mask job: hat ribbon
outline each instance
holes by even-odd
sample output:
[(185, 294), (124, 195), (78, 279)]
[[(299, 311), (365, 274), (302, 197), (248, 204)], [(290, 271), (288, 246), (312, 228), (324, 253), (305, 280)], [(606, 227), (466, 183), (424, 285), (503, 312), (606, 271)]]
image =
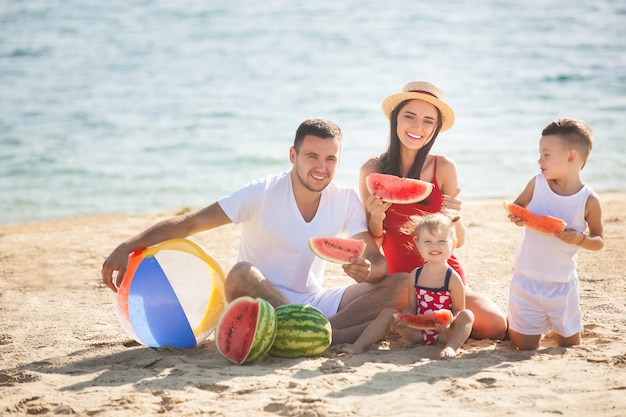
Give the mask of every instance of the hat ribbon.
[(421, 90), (410, 90), (407, 92), (412, 92), (422, 94), (426, 94), (438, 99), (439, 98), (435, 95), (427, 91)]

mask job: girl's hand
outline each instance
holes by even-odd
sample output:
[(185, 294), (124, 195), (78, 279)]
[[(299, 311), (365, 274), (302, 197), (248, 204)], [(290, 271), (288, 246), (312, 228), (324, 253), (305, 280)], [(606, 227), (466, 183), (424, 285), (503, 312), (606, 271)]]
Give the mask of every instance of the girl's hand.
[(393, 326), (396, 328), (401, 329), (409, 327), (407, 321), (399, 318), (394, 318), (394, 321)]
[(440, 333), (444, 334), (447, 333), (450, 327), (448, 324), (448, 326), (440, 324), (436, 323), (438, 324), (435, 324), (435, 330)]

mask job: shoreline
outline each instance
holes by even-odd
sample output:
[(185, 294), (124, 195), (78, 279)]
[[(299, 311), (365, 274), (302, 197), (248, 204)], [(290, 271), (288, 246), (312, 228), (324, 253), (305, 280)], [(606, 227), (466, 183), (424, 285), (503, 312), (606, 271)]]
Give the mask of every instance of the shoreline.
[[(578, 264), (584, 327), (582, 345), (569, 348), (557, 348), (552, 339), (545, 339), (537, 352), (520, 352), (513, 349), (509, 341), (468, 340), (456, 360), (438, 361), (439, 346), (406, 347), (393, 335), (360, 355), (337, 355), (335, 346), (320, 358), (281, 359), (267, 356), (250, 365), (238, 366), (226, 362), (216, 350), (211, 338), (194, 349), (154, 348), (133, 345), (114, 314), (111, 292), (102, 283), (99, 275), (102, 261), (119, 242), (175, 212), (163, 212), (144, 216), (96, 215), (0, 227), (0, 386), (2, 390), (0, 410), (9, 415), (57, 413), (108, 416), (147, 415), (170, 412), (183, 416), (213, 413), (220, 416), (259, 415), (332, 416), (338, 415), (409, 416), (417, 409), (437, 415), (461, 414), (470, 416), (531, 415), (555, 413), (571, 416), (620, 416), (626, 405), (626, 294), (626, 247), (626, 193), (600, 193), (605, 227), (605, 248), (599, 252), (579, 251)], [(485, 293), (506, 312), (512, 253), (521, 230), (508, 221), (500, 199), (464, 200), (463, 214), (467, 227), (467, 242), (456, 251), (474, 290)], [(191, 237), (206, 249), (226, 272), (235, 261), (240, 228), (230, 225)], [(326, 285), (337, 285), (351, 281), (334, 265), (328, 265)]]
[[(123, 213), (97, 213), (75, 214), (62, 215), (58, 217), (52, 217), (14, 223), (0, 223), (0, 227), (7, 227), (33, 224), (68, 220), (84, 218), (99, 217), (135, 217), (156, 216), (165, 215), (170, 216), (200, 209), (203, 207), (182, 206), (177, 208), (170, 208), (156, 209), (153, 211), (135, 214)], [(479, 197), (463, 198), (463, 202), (469, 204), (475, 204), (488, 203), (494, 201), (513, 201), (517, 195), (502, 197)], [(595, 192), (601, 197), (614, 198), (618, 198), (622, 195), (626, 196), (626, 191), (605, 191), (601, 192)], [(213, 203), (215, 201), (209, 201), (207, 204)]]

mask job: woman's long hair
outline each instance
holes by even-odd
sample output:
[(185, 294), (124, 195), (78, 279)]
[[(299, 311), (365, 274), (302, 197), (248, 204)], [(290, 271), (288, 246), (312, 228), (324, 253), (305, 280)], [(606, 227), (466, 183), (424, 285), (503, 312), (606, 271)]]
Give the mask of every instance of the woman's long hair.
[[(402, 109), (411, 99), (402, 102), (393, 110), (390, 116), (390, 125), (389, 146), (386, 152), (380, 155), (379, 160), (379, 164), (381, 169), (381, 173), (401, 176), (400, 169), (401, 143), (397, 133), (397, 124), (398, 115)], [(407, 177), (411, 178), (420, 179), (422, 169), (428, 155), (440, 131), (442, 124), (442, 116), (439, 109), (435, 107), (438, 115), (437, 124), (430, 141), (423, 147), (419, 150)]]

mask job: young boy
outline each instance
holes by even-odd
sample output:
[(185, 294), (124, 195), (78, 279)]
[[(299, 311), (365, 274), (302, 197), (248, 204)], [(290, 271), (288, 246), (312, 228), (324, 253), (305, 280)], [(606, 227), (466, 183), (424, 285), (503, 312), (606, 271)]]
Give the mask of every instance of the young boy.
[[(532, 179), (514, 203), (540, 215), (550, 215), (564, 220), (567, 225), (566, 229), (553, 235), (545, 235), (528, 228), (523, 230), (514, 254), (514, 274), (511, 283), (509, 301), (509, 336), (516, 347), (521, 350), (538, 349), (542, 334), (551, 331), (555, 334), (557, 345), (563, 347), (581, 344), (582, 321), (579, 297), (579, 286), (576, 268), (576, 258), (579, 247), (589, 250), (600, 250), (604, 244), (604, 236), (601, 205), (598, 196), (582, 181), (581, 172), (591, 151), (593, 142), (592, 131), (585, 122), (564, 117), (550, 123), (544, 129), (539, 143), (540, 153), (539, 164), (541, 172)], [(509, 219), (519, 226), (525, 225), (519, 217), (509, 215)]]

